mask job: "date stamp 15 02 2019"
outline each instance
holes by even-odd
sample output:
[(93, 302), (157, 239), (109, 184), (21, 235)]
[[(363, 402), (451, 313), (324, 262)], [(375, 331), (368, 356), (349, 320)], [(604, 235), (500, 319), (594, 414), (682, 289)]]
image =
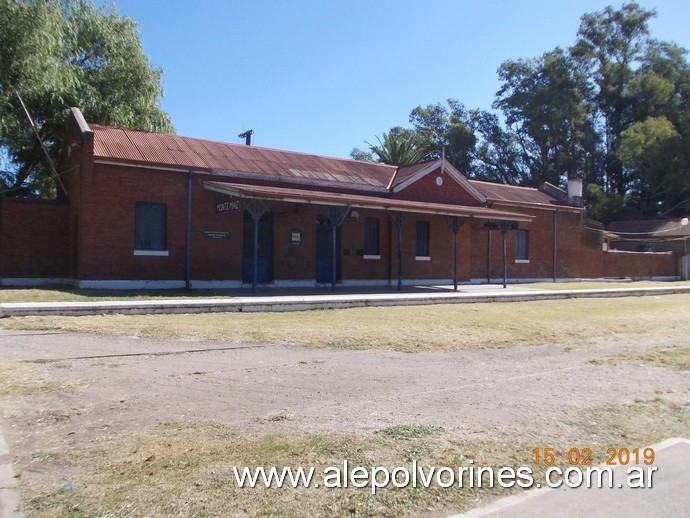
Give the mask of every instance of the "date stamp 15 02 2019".
[[(558, 450), (552, 447), (545, 447), (543, 448), (536, 448), (532, 450), (536, 464), (551, 465), (561, 462), (573, 465), (592, 465), (593, 459), (593, 450), (588, 447), (578, 448), (574, 447), (569, 449), (567, 452)], [(639, 464), (643, 463), (648, 466), (653, 465), (655, 458), (655, 452), (653, 448), (649, 447), (643, 449), (637, 448), (615, 448), (611, 447), (606, 449), (605, 454), (605, 465), (610, 466), (620, 465)]]

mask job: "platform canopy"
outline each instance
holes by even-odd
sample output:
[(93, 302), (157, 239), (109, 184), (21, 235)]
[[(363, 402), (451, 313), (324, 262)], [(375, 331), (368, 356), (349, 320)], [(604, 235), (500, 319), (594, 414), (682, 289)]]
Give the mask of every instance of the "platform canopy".
[(359, 195), (353, 194), (260, 185), (252, 185), (226, 182), (210, 181), (204, 181), (203, 185), (205, 189), (225, 194), (234, 198), (279, 201), (295, 203), (386, 210), (404, 212), (453, 216), (503, 221), (530, 222), (534, 217), (530, 215), (509, 212), (483, 207), (433, 203), (422, 201), (406, 200), (374, 196)]

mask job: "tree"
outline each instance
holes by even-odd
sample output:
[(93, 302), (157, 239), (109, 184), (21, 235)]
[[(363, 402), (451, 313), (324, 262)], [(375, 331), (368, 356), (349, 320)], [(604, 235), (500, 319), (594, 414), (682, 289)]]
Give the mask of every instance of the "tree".
[(446, 159), (458, 169), (465, 172), (469, 172), (472, 166), (473, 154), (477, 139), (470, 127), (470, 114), (462, 103), (454, 99), (447, 99), (448, 109), (439, 103), (425, 107), (419, 106), (413, 109), (409, 117), (415, 132), (421, 139), (429, 142), (431, 151), (430, 158), (440, 158), (444, 150)]
[(690, 76), (687, 51), (673, 43), (652, 39), (648, 24), (656, 14), (631, 1), (618, 9), (611, 7), (583, 15), (575, 43), (568, 50), (557, 48), (536, 58), (504, 61), (498, 72), (501, 85), (492, 107), (495, 111), (467, 110), (459, 101), (450, 99), (447, 106), (438, 104), (415, 108), (410, 115), (412, 129), (404, 130), (432, 142), (431, 156), (439, 156), (444, 148), (449, 161), (470, 177), (536, 188), (546, 181), (563, 187), (567, 178), (582, 178), (587, 186), (585, 197), (589, 216), (608, 222), (614, 219), (683, 216), (690, 208)]
[(635, 71), (642, 59), (649, 39), (648, 21), (656, 15), (655, 11), (644, 9), (634, 2), (624, 4), (619, 11), (610, 6), (601, 11), (586, 14), (582, 17), (577, 40), (571, 51), (572, 55), (581, 62), (591, 77), (592, 90), (591, 101), (598, 111), (605, 145), (604, 177), (603, 184), (604, 191), (624, 195), (629, 181), (622, 163), (618, 160), (617, 150), (620, 134), (634, 122)]
[(53, 172), (30, 123), (26, 111), (34, 120), (37, 132), (54, 164), (58, 164), (68, 107), (79, 106), (88, 120), (97, 123), (151, 131), (174, 132), (169, 116), (158, 105), (163, 93), (160, 79), (163, 70), (152, 67), (142, 48), (136, 22), (118, 14), (112, 6), (98, 7), (88, 0), (0, 0), (0, 148), (6, 159), (5, 172), (0, 177), (0, 190), (10, 191), (6, 194), (61, 195)]
[[(400, 127), (394, 127), (387, 133), (383, 132), (383, 138), (377, 137), (378, 145), (375, 145), (365, 142), (370, 146), (371, 156), (376, 157), (376, 161), (393, 165), (407, 165), (421, 161), (429, 157), (430, 153), (430, 144), (414, 132)], [(360, 159), (366, 157), (361, 154)], [(356, 153), (355, 149), (352, 153)]]
[(502, 84), (493, 107), (502, 110), (506, 123), (518, 148), (518, 154), (523, 167), (530, 172), (521, 184), (536, 187), (547, 181), (555, 185), (565, 185), (568, 178), (591, 178), (595, 175), (593, 165), (597, 152), (597, 139), (592, 111), (585, 101), (590, 91), (586, 76), (571, 57), (563, 49), (558, 48), (536, 59), (510, 60), (503, 63), (498, 71)]

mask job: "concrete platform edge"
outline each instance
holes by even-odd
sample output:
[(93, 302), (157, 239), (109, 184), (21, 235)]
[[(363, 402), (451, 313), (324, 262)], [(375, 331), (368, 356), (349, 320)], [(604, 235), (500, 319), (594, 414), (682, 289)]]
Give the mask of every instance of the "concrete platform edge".
[(207, 299), (187, 299), (146, 301), (11, 303), (0, 304), (0, 317), (43, 316), (81, 316), (119, 314), (137, 315), (150, 314), (170, 314), (220, 312), (278, 312), (352, 308), (363, 307), (500, 302), (515, 302), (585, 298), (632, 297), (690, 293), (690, 286), (677, 287), (625, 288), (612, 289), (503, 291), (498, 289), (483, 293), (451, 292), (384, 294), (347, 294), (288, 296), (268, 296)]

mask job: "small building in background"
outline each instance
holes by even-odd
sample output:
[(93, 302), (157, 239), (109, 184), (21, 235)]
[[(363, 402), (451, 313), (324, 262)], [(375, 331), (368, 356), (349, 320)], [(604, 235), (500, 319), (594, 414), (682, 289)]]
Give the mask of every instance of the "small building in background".
[[(690, 239), (690, 227), (687, 223), (687, 218), (678, 218), (676, 219), (654, 220), (620, 221), (613, 222), (606, 227), (606, 231), (613, 235), (608, 240), (611, 249), (640, 252), (675, 252), (679, 254), (685, 254), (687, 240)], [(687, 224), (683, 225), (684, 219)]]

